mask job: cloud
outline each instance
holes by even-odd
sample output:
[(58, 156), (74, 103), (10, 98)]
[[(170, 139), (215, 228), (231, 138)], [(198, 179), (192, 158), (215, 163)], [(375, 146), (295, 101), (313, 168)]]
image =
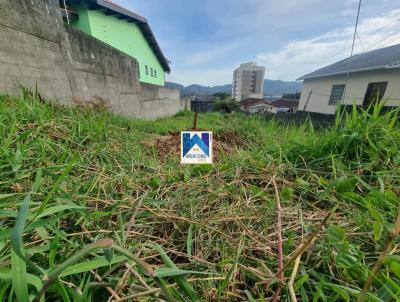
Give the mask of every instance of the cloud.
[(231, 80), (233, 76), (233, 70), (230, 66), (225, 68), (206, 69), (204, 68), (193, 70), (195, 69), (172, 69), (172, 73), (166, 76), (166, 80), (172, 82), (178, 83), (187, 86), (193, 84), (209, 85), (212, 86), (230, 84)]
[[(304, 74), (349, 56), (352, 42), (355, 18), (359, 0), (286, 0), (282, 1), (270, 0), (205, 0), (199, 1), (177, 0), (148, 0), (144, 1), (114, 0), (143, 15), (148, 19), (164, 53), (172, 63), (172, 73), (167, 79), (187, 84), (197, 83), (204, 85), (224, 84), (231, 82), (233, 70), (241, 63), (256, 60), (267, 67), (267, 78), (292, 80)], [(356, 52), (382, 47), (391, 44), (400, 43), (398, 39), (399, 27), (399, 11), (398, 0), (364, 0), (361, 11), (361, 23), (356, 42)]]
[[(343, 27), (343, 28), (328, 32), (315, 38), (290, 42), (278, 50), (261, 53), (257, 56), (257, 62), (267, 67), (267, 78), (275, 79), (292, 80), (317, 69), (333, 63), (349, 56), (351, 51), (354, 28), (350, 27)], [(400, 43), (400, 10), (394, 10), (382, 16), (366, 18), (360, 23), (355, 48), (355, 53), (371, 50)]]
[(316, 30), (315, 24), (335, 24), (338, 20), (338, 14), (346, 22), (345, 18), (350, 14), (354, 15), (357, 5), (354, 1), (344, 0), (327, 1), (325, 0), (291, 0), (279, 1), (257, 0), (230, 0), (223, 10), (223, 18), (220, 11), (210, 6), (210, 15), (213, 15), (216, 20), (219, 27), (217, 31), (223, 35), (229, 32), (233, 35), (241, 35), (245, 34), (254, 35), (263, 35), (258, 38), (266, 38), (277, 31), (281, 33), (288, 31), (298, 32), (308, 30)]
[(236, 41), (229, 43), (215, 46), (211, 47), (207, 45), (205, 50), (198, 51), (193, 53), (187, 56), (184, 63), (189, 67), (196, 66), (208, 63), (219, 59), (236, 48), (243, 44), (238, 41)]
[[(266, 78), (288, 80), (294, 80), (303, 75), (350, 56), (354, 29), (351, 25), (330, 31), (309, 39), (291, 41), (276, 51), (269, 51), (258, 54), (255, 60), (261, 65), (265, 66), (267, 70)], [(220, 68), (208, 68), (201, 65), (216, 60), (236, 47), (236, 42), (225, 46), (215, 47), (205, 51), (200, 51), (189, 56), (186, 62), (189, 67), (174, 68), (167, 80), (189, 85), (195, 83), (206, 85), (222, 85), (230, 82), (234, 68), (241, 62), (226, 64)], [(354, 53), (358, 53), (400, 43), (400, 8), (380, 16), (366, 18), (360, 22)]]

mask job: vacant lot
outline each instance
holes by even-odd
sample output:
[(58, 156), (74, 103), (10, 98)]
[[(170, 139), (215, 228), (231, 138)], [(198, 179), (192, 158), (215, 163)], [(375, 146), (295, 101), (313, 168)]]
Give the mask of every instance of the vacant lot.
[(382, 251), (382, 267), (371, 275), (367, 298), (371, 301), (394, 301), (400, 299), (400, 241), (395, 237), (394, 223), (400, 207), (400, 132), (396, 112), (378, 115), (379, 109), (346, 115), (329, 129), (315, 130), (310, 122), (298, 128), (240, 115), (204, 114), (199, 117), (199, 128), (214, 131), (216, 160), (214, 166), (180, 166), (178, 131), (190, 129), (193, 121), (192, 113), (183, 113), (175, 117), (156, 121), (128, 120), (95, 110), (63, 108), (48, 104), (25, 92), (20, 98), (0, 97), (0, 301), (28, 300), (66, 301), (269, 301), (280, 296), (285, 301), (356, 301)]

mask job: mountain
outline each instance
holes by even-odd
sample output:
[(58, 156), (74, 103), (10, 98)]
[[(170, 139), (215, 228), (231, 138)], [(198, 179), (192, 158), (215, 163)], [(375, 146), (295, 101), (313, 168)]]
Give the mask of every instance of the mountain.
[[(220, 92), (231, 93), (232, 88), (231, 84), (209, 87), (211, 86), (204, 86), (195, 84), (187, 86), (186, 87), (180, 84), (168, 82), (166, 84), (167, 87), (176, 89), (180, 90), (181, 96), (202, 95), (212, 95), (215, 93)], [(286, 93), (294, 93), (297, 91), (301, 91), (303, 86), (302, 82), (287, 81), (275, 80), (264, 80), (264, 95), (273, 96), (280, 96)]]
[(301, 91), (303, 87), (303, 82), (290, 81), (272, 80), (264, 80), (264, 95), (278, 96), (282, 96), (283, 94), (301, 92)]

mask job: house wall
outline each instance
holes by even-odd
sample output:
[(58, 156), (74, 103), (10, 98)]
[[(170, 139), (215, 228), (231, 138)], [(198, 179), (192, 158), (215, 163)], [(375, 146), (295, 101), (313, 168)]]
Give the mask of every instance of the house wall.
[[(82, 4), (75, 8), (79, 14), (79, 21), (72, 23), (72, 25), (107, 44), (112, 46), (130, 56), (134, 57), (139, 63), (140, 77), (140, 81), (161, 86), (165, 86), (165, 74), (164, 70), (137, 24), (127, 22), (126, 20), (122, 20), (115, 16), (107, 15), (102, 10), (89, 10), (86, 4)], [(151, 69), (157, 72), (151, 76)], [(148, 73), (146, 74), (145, 66), (148, 66)], [(80, 20), (82, 15), (83, 20)]]
[(91, 29), (89, 17), (89, 10), (84, 7), (83, 5), (79, 5), (81, 6), (76, 7), (76, 11), (77, 11), (79, 16), (77, 20), (73, 20), (71, 23), (71, 25), (90, 35), (92, 34)]
[(266, 111), (264, 110), (270, 111), (273, 107), (266, 104), (258, 104), (260, 105), (255, 105), (247, 108), (247, 111), (250, 113), (256, 113), (262, 111)]
[[(329, 101), (332, 88), (333, 85), (347, 84), (344, 97), (343, 104), (350, 105), (354, 102), (358, 105), (362, 105), (369, 83), (380, 82), (389, 82), (383, 99), (388, 99), (386, 106), (400, 106), (400, 69), (392, 69), (388, 70), (362, 72), (350, 74), (348, 81), (346, 81), (347, 76), (343, 75), (327, 77), (322, 78), (305, 80), (303, 89), (300, 101), (299, 110), (326, 114), (335, 114), (336, 105), (329, 105)], [(311, 91), (312, 93), (307, 105), (306, 104)]]
[(138, 79), (138, 65), (136, 60), (129, 56), (73, 27), (63, 24), (57, 0), (7, 0), (0, 2), (0, 41), (8, 41), (0, 44), (0, 93), (7, 93), (11, 95), (18, 95), (21, 90), (21, 86), (33, 89), (37, 87), (42, 96), (54, 102), (69, 105), (103, 105), (111, 111), (129, 117), (151, 119), (173, 115), (184, 108), (184, 102), (180, 100), (179, 91), (155, 85), (141, 83)]

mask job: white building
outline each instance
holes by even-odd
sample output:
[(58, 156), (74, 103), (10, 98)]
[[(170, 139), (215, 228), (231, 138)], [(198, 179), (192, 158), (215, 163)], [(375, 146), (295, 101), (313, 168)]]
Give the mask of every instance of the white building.
[(386, 106), (400, 106), (400, 44), (356, 55), (339, 62), (323, 68), (304, 76), (299, 79), (304, 81), (304, 85), (300, 100), (299, 109), (301, 111), (313, 112), (327, 114), (334, 114), (338, 104), (351, 105), (355, 102), (358, 106), (367, 106), (375, 101), (387, 100)]
[(255, 63), (244, 63), (246, 64), (241, 64), (239, 68), (234, 71), (233, 79), (232, 92), (232, 97), (240, 102), (245, 99), (252, 98), (262, 99), (264, 90), (265, 67), (259, 66)]
[(246, 107), (244, 110), (250, 113), (256, 113), (267, 112), (271, 112), (273, 111), (275, 107), (271, 105), (271, 103), (264, 100), (260, 100), (259, 102), (252, 104)]

